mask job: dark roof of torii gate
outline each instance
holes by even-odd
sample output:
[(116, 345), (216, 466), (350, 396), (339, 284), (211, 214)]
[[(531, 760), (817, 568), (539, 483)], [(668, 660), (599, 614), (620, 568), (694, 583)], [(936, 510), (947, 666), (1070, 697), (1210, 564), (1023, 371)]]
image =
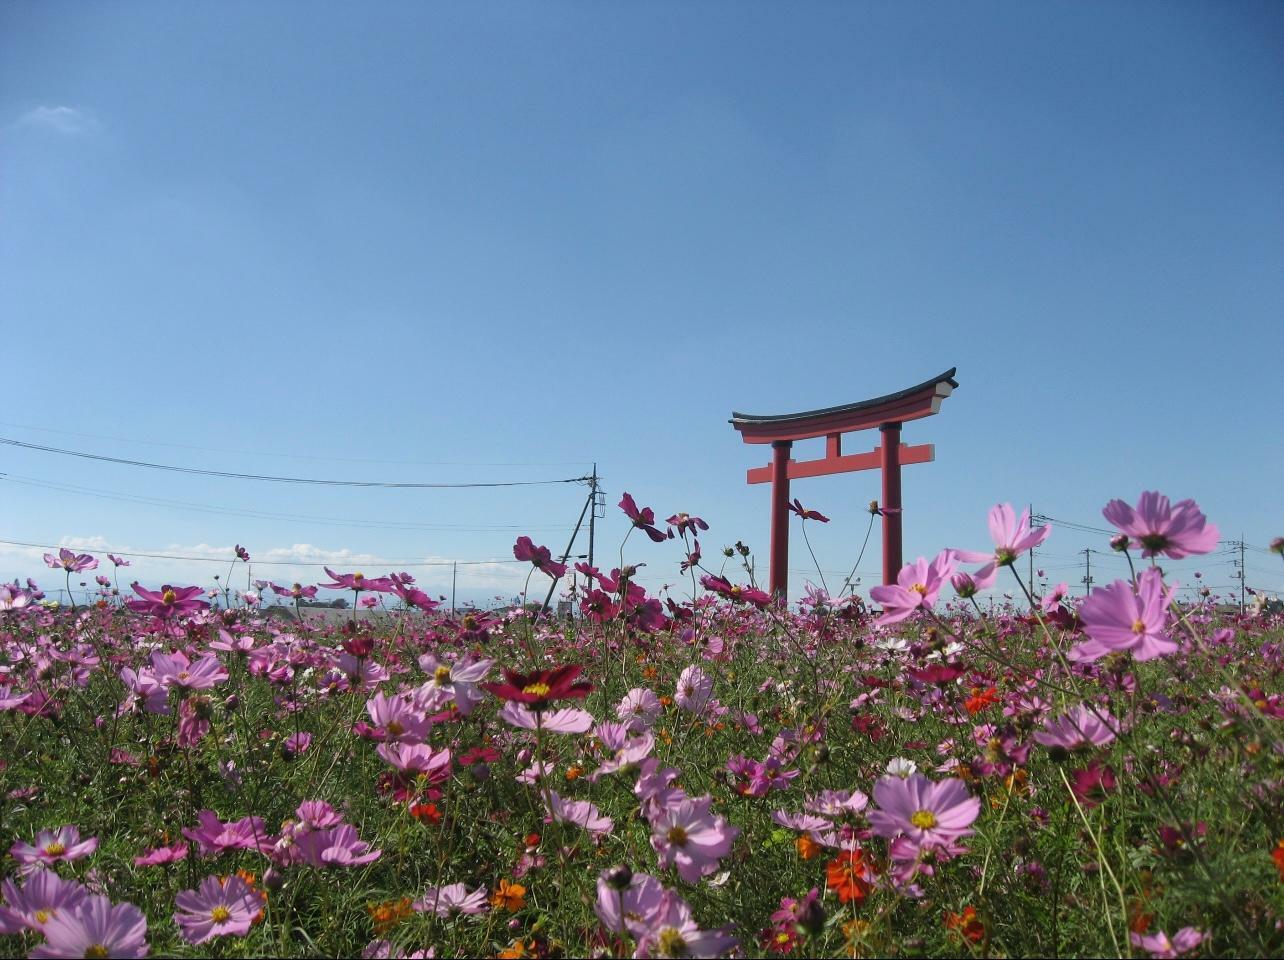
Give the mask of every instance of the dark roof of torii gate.
[(959, 385), (954, 378), (957, 369), (952, 367), (942, 374), (919, 384), (888, 395), (848, 404), (790, 414), (755, 415), (733, 412), (730, 422), (748, 443), (763, 443), (775, 440), (797, 440), (873, 428), (883, 423), (906, 421), (932, 415), (939, 411), (940, 403)]

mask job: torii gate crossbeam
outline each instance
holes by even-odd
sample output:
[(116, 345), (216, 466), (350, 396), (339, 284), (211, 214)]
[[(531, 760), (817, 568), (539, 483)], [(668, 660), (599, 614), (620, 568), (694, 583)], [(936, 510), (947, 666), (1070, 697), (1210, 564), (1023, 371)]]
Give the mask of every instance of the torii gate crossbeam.
[[(787, 595), (789, 480), (871, 469), (881, 469), (883, 532), (883, 583), (893, 583), (902, 565), (900, 465), (930, 462), (935, 458), (933, 444), (908, 446), (900, 443), (901, 423), (937, 414), (942, 401), (959, 385), (954, 379), (955, 367), (937, 377), (893, 394), (854, 403), (794, 414), (760, 415), (733, 413), (730, 422), (748, 444), (772, 444), (772, 464), (747, 470), (749, 484), (772, 483), (770, 592), (783, 598)], [(878, 427), (881, 437), (879, 447), (872, 452), (842, 454), (842, 434)], [(826, 455), (818, 460), (796, 461), (789, 456), (795, 440), (826, 438)]]

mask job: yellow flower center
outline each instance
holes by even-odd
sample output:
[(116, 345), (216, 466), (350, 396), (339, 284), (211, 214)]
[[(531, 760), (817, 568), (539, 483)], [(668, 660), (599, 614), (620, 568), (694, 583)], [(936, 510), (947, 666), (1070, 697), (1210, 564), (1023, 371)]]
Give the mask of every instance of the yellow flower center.
[(54, 910), (43, 910), (36, 910), (35, 917), (37, 923), (42, 925), (48, 921), (54, 914)]
[(444, 665), (437, 667), (434, 673), (434, 680), (437, 685), (443, 685), (450, 680), (450, 668)]
[(108, 958), (110, 955), (108, 948), (102, 944), (93, 944), (86, 948), (84, 955), (85, 958)]
[(463, 619), (463, 624), (464, 628), (471, 631), (477, 629), (477, 620), (475, 616), (471, 614), (466, 614)]
[(688, 955), (688, 944), (679, 931), (673, 927), (665, 927), (661, 931), (657, 941), (658, 955), (662, 957), (684, 957)]
[(917, 828), (926, 830), (936, 827), (938, 822), (936, 816), (931, 810), (917, 810), (910, 818), (911, 824)]
[(393, 736), (399, 736), (406, 731), (404, 727), (398, 720), (394, 720), (388, 723), (387, 728), (388, 733)]
[(229, 920), (231, 913), (227, 906), (219, 905), (213, 908), (211, 912), (211, 919), (216, 923), (223, 923)]
[(60, 856), (65, 853), (66, 849), (65, 845), (60, 842), (54, 841), (46, 846), (44, 850), (47, 856), (55, 857)]
[(1145, 624), (1139, 619), (1135, 619), (1131, 628), (1133, 633), (1139, 635), (1144, 634), (1146, 629)]
[(190, 679), (190, 672), (183, 670), (185, 671), (180, 671), (177, 675), (177, 679), (184, 681)]
[(166, 589), (162, 595), (162, 602), (166, 604), (172, 604), (177, 600), (175, 592), (171, 589)]
[(680, 826), (674, 826), (667, 832), (667, 839), (669, 842), (679, 846), (685, 846), (688, 841), (688, 835), (685, 829)]
[(359, 572), (354, 572), (353, 577), (354, 583), (360, 583), (364, 578), (363, 573)]
[(550, 687), (546, 684), (541, 682), (536, 682), (523, 687), (522, 693), (529, 694), (538, 697), (542, 697), (547, 696), (550, 691)]
[(912, 592), (916, 592), (922, 595), (926, 594), (927, 590), (926, 586), (921, 583), (915, 583), (908, 589)]

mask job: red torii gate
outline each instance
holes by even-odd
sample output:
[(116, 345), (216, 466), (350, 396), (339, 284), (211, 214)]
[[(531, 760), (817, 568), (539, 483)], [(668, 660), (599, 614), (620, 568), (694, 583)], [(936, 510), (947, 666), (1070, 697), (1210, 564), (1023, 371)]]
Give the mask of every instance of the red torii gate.
[[(957, 386), (954, 367), (939, 376), (896, 393), (855, 403), (793, 414), (753, 415), (733, 412), (730, 422), (748, 444), (772, 443), (772, 464), (747, 470), (748, 484), (772, 482), (770, 562), (770, 592), (783, 598), (787, 593), (789, 480), (879, 468), (882, 472), (883, 560), (883, 583), (894, 583), (902, 564), (901, 496), (900, 465), (933, 461), (935, 447), (931, 444), (910, 446), (900, 443), (901, 423), (938, 413), (942, 402)], [(879, 427), (882, 439), (878, 448), (870, 452), (844, 455), (841, 451), (841, 434)], [(826, 455), (822, 460), (794, 461), (789, 455), (794, 440), (826, 438)]]

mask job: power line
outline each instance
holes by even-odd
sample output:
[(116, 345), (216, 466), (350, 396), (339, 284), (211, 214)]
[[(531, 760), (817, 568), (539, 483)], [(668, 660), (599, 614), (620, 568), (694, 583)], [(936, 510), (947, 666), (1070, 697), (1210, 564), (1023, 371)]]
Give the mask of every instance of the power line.
[(493, 462), (431, 461), (324, 456), (267, 451), (251, 451), (97, 434), (0, 421), (0, 426), (4, 426), (44, 433), (50, 433), (83, 438), (216, 453), (316, 461), (413, 465), (495, 467), (533, 467), (584, 466), (588, 461), (554, 462)]
[(283, 483), (366, 488), (440, 489), (451, 488), (497, 488), (586, 482), (589, 478), (582, 477), (548, 480), (454, 483), (437, 483), (358, 481), (262, 475), (160, 464), (57, 448), (0, 437), (0, 443), (25, 449), (92, 460), (179, 473)]
[[(481, 560), (453, 560), (427, 561), (411, 559), (361, 558), (346, 558), (332, 558), (322, 561), (292, 560), (252, 560), (253, 565), (298, 566), (322, 567), (350, 563), (360, 563), (364, 565), (413, 566), (427, 567), (461, 565), (515, 564), (527, 562), (509, 558)], [(199, 562), (212, 562), (226, 564), (233, 561), (232, 557), (221, 557), (178, 555), (146, 551), (132, 551), (106, 546), (89, 548), (96, 551), (124, 556)], [(67, 545), (48, 544), (0, 539), (0, 544), (16, 546), (55, 550)]]
[(0, 474), (0, 479), (16, 484), (123, 502), (134, 502), (180, 510), (300, 523), (346, 526), (363, 528), (443, 532), (484, 532), (510, 530), (520, 530), (524, 532), (566, 530), (565, 526), (511, 524), (503, 525), (429, 524), (329, 517), (289, 514), (221, 507), (182, 501), (131, 495), (68, 484), (60, 484), (12, 474)]

